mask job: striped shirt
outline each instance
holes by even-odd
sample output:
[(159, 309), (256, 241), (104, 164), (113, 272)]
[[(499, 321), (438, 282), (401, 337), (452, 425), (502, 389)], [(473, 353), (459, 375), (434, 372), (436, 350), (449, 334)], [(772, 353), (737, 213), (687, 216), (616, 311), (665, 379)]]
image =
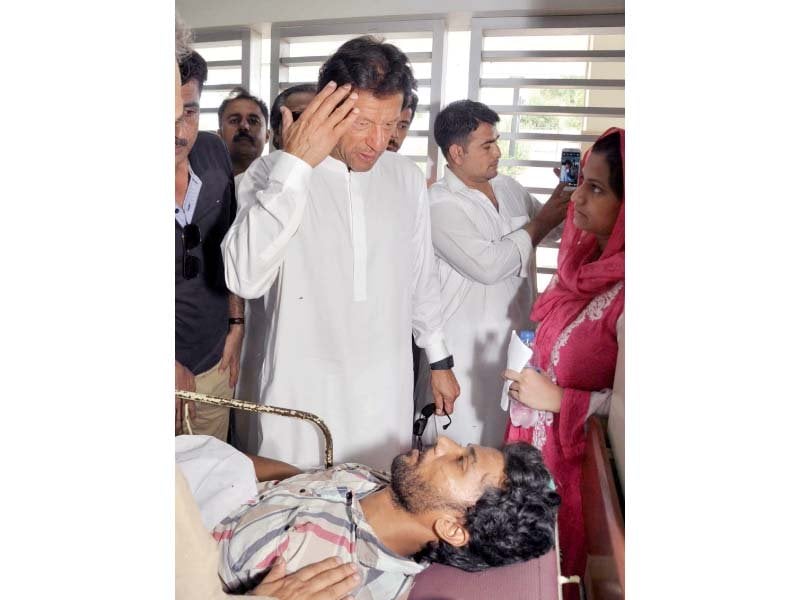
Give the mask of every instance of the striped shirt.
[(212, 532), (220, 548), (219, 575), (229, 592), (243, 592), (253, 587), (278, 556), (284, 556), (288, 573), (331, 556), (338, 556), (345, 562), (354, 562), (358, 568), (362, 583), (353, 594), (357, 600), (385, 600), (404, 597), (410, 589), (415, 575), (428, 566), (396, 554), (382, 544), (364, 517), (359, 500), (389, 484), (388, 475), (354, 463), (346, 463), (330, 469), (307, 472), (279, 482), (272, 481), (259, 484), (259, 494), (249, 502), (221, 521)]

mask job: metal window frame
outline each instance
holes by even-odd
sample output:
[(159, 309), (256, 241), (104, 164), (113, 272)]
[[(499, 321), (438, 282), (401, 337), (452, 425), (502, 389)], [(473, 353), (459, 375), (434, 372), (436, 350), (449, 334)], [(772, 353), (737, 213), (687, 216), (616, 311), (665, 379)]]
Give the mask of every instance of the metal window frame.
[(433, 137), (433, 124), (441, 108), (444, 74), (445, 36), (445, 19), (443, 14), (419, 19), (401, 18), (371, 19), (353, 19), (272, 23), (271, 33), (270, 94), (270, 104), (278, 93), (290, 85), (296, 85), (300, 82), (287, 83), (280, 78), (287, 79), (288, 66), (322, 64), (327, 57), (314, 56), (304, 57), (288, 57), (287, 39), (308, 38), (307, 42), (316, 37), (369, 34), (417, 33), (430, 34), (432, 41), (431, 52), (407, 53), (410, 61), (431, 61), (431, 75), (429, 79), (417, 79), (418, 85), (430, 88), (430, 104), (417, 106), (417, 112), (429, 112), (428, 129), (410, 131), (408, 135), (416, 137), (428, 137), (427, 156), (406, 156), (415, 161), (430, 161), (433, 175), (438, 171), (438, 148)]
[[(557, 141), (592, 142), (596, 139), (595, 135), (528, 133), (519, 132), (519, 115), (524, 114), (624, 117), (624, 107), (588, 107), (519, 105), (519, 89), (526, 88), (594, 89), (625, 89), (625, 79), (586, 79), (502, 78), (480, 77), (481, 63), (487, 60), (495, 62), (562, 61), (624, 61), (625, 50), (493, 51), (483, 51), (483, 38), (534, 34), (547, 29), (547, 34), (570, 35), (580, 35), (624, 33), (624, 13), (594, 15), (495, 17), (474, 17), (471, 22), (470, 58), (468, 98), (478, 101), (481, 87), (514, 89), (512, 105), (489, 105), (495, 112), (512, 115), (511, 132), (502, 134), (504, 138), (509, 140), (509, 155), (514, 156), (517, 140), (535, 139)], [(557, 166), (559, 162), (503, 159), (502, 165), (548, 167)], [(529, 192), (552, 191), (545, 188), (527, 188)]]
[[(626, 51), (610, 50), (552, 51), (483, 51), (483, 38), (492, 37), (529, 35), (545, 29), (548, 34), (571, 35), (624, 34), (625, 13), (610, 14), (555, 16), (477, 17), (471, 19), (470, 54), (468, 98), (478, 102), (481, 87), (514, 88), (513, 105), (490, 105), (495, 112), (512, 115), (511, 132), (503, 133), (503, 138), (509, 140), (509, 156), (515, 155), (516, 141), (537, 139), (550, 141), (593, 142), (598, 136), (589, 134), (525, 133), (519, 131), (519, 118), (520, 114), (600, 116), (624, 117), (624, 108), (536, 106), (519, 106), (519, 89), (524, 88), (592, 89), (625, 89), (625, 80), (592, 79), (494, 78), (481, 76), (481, 63), (488, 59), (497, 62), (564, 61), (624, 61)], [(518, 160), (505, 158), (500, 163), (505, 166), (557, 167), (559, 161)], [(525, 187), (529, 193), (550, 195), (554, 188)], [(554, 274), (556, 269), (537, 267), (537, 273)], [(559, 244), (542, 242), (539, 247), (558, 248)]]
[[(235, 27), (231, 28), (213, 28), (194, 30), (194, 43), (235, 42), (241, 42), (241, 60), (207, 61), (209, 69), (216, 67), (240, 67), (240, 80), (219, 84), (207, 84), (203, 86), (203, 90), (220, 91), (230, 90), (237, 86), (242, 86), (251, 91), (259, 89), (260, 79), (260, 68), (262, 45), (262, 39), (259, 32), (248, 27)], [(201, 108), (199, 112), (217, 114), (217, 108)]]

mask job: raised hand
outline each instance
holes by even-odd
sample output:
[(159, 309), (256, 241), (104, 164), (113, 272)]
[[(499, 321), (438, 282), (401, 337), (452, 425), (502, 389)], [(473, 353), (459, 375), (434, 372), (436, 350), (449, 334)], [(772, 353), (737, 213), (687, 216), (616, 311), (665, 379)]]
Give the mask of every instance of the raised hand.
[(353, 107), (358, 97), (355, 92), (351, 93), (351, 85), (347, 84), (337, 88), (335, 82), (329, 82), (312, 100), (297, 120), (293, 121), (291, 112), (285, 105), (281, 108), (284, 151), (298, 157), (314, 168), (329, 154), (341, 137), (352, 126), (360, 109)]

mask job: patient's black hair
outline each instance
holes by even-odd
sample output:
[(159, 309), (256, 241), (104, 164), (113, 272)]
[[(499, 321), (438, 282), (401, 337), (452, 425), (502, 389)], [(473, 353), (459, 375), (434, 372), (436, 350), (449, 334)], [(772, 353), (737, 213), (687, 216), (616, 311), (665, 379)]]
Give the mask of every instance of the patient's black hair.
[(501, 488), (491, 487), (484, 492), (475, 505), (467, 509), (464, 518), (470, 541), (462, 547), (455, 547), (443, 541), (431, 542), (413, 557), (416, 561), (424, 560), (448, 565), (467, 571), (480, 571), (492, 567), (508, 565), (536, 558), (548, 552), (555, 545), (555, 526), (560, 497), (550, 486), (551, 476), (543, 463), (540, 451), (528, 444), (516, 443), (505, 446), (502, 451), (505, 461), (505, 476)]

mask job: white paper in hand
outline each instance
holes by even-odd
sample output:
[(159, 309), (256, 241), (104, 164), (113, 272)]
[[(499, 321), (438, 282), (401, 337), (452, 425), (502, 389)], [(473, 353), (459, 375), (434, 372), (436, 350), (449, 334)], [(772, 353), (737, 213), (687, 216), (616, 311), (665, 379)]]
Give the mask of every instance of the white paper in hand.
[[(512, 330), (511, 337), (508, 348), (507, 355), (507, 368), (519, 372), (523, 370), (533, 353), (532, 349), (523, 343), (517, 334), (516, 330)], [(508, 394), (511, 381), (506, 380), (503, 387), (500, 402), (501, 409), (507, 412), (509, 405), (509, 399)]]

